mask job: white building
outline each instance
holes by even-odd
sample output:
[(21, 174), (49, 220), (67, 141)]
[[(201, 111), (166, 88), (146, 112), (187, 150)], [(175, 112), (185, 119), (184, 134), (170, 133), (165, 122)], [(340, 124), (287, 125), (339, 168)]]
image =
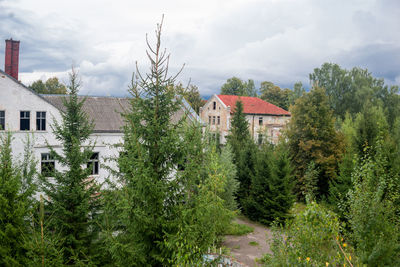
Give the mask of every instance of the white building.
[[(28, 136), (31, 140), (33, 145), (33, 152), (38, 164), (36, 169), (40, 172), (45, 172), (47, 168), (54, 168), (61, 170), (59, 164), (49, 157), (49, 150), (48, 145), (54, 148), (57, 152), (61, 152), (60, 142), (56, 140), (51, 127), (55, 120), (61, 123), (61, 113), (64, 110), (63, 99), (68, 96), (62, 95), (39, 95), (9, 75), (0, 70), (0, 134), (9, 131), (13, 133), (12, 150), (15, 158), (21, 158), (24, 151), (24, 143)], [(106, 159), (118, 157), (118, 148), (114, 146), (123, 143), (123, 134), (122, 129), (124, 122), (121, 113), (130, 108), (129, 98), (105, 97), (95, 97), (89, 96), (84, 103), (83, 108), (90, 120), (94, 121), (94, 129), (93, 133), (90, 137), (90, 141), (94, 143), (94, 154), (87, 166), (92, 169), (92, 176), (100, 183), (109, 176), (109, 172), (104, 166), (116, 167), (116, 163), (112, 161), (105, 162)], [(187, 102), (184, 102), (182, 108), (172, 119), (176, 120), (183, 116), (187, 116), (188, 120), (201, 122), (201, 120)]]

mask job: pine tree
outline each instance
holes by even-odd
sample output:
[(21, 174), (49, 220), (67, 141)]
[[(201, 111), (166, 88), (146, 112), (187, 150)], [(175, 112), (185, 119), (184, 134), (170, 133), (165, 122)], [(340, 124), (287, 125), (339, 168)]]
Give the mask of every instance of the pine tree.
[(237, 203), (235, 197), (237, 191), (239, 186), (239, 183), (236, 176), (237, 172), (236, 166), (233, 162), (233, 156), (231, 148), (229, 144), (228, 144), (222, 148), (221, 153), (219, 157), (219, 163), (221, 167), (221, 172), (225, 174), (227, 180), (224, 191), (219, 195), (224, 201), (225, 207), (233, 211), (237, 209)]
[(91, 169), (81, 167), (86, 166), (93, 153), (93, 145), (88, 141), (93, 129), (93, 124), (84, 112), (82, 108), (84, 100), (80, 101), (77, 96), (80, 84), (77, 74), (73, 69), (70, 74), (69, 95), (64, 102), (65, 112), (61, 114), (62, 118), (61, 123), (55, 121), (52, 127), (56, 138), (61, 143), (62, 149), (62, 153), (56, 152), (53, 148), (49, 146), (51, 156), (66, 169), (64, 172), (55, 171), (53, 180), (46, 177), (41, 177), (41, 187), (46, 196), (47, 202), (47, 208), (52, 216), (51, 227), (62, 239), (61, 246), (64, 250), (64, 264), (74, 264), (87, 261), (90, 257), (90, 250), (97, 237), (95, 219), (98, 209), (98, 201), (95, 196), (98, 191), (98, 189), (94, 182), (89, 179)]
[(21, 174), (20, 172), (13, 163), (11, 146), (12, 138), (11, 133), (5, 133), (0, 135), (0, 266), (19, 266), (25, 256), (25, 252), (22, 243), (22, 233), (24, 233), (26, 229), (26, 225), (24, 221), (29, 206), (28, 199), (29, 195), (25, 194), (22, 190)]
[(256, 146), (250, 135), (248, 127), (248, 123), (243, 112), (243, 103), (239, 100), (236, 104), (231, 122), (231, 126), (230, 133), (227, 138), (228, 142), (232, 149), (233, 155), (233, 161), (237, 169), (237, 180), (239, 183), (239, 187), (236, 194), (236, 198), (243, 210), (245, 200), (250, 194), (251, 177), (254, 171), (254, 165)]

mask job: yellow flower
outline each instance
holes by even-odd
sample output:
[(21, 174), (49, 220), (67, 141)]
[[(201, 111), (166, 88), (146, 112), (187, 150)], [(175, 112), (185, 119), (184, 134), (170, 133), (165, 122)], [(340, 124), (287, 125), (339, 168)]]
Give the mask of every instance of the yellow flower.
[(351, 262), (351, 255), (349, 255), (349, 259)]
[(329, 262), (326, 262), (326, 266), (329, 266)]
[(298, 257), (298, 260), (301, 261), (301, 257)]
[(337, 236), (336, 239), (339, 240), (339, 236)]
[(343, 247), (346, 247), (348, 245), (345, 243), (343, 243)]
[(310, 257), (308, 257), (306, 259), (308, 263), (310, 261)]

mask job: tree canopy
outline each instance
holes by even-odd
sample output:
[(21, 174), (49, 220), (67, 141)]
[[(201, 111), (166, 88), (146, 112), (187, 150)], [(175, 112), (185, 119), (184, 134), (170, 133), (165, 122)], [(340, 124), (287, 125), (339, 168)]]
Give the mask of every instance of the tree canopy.
[(67, 94), (67, 88), (64, 84), (59, 81), (57, 77), (53, 77), (48, 79), (46, 80), (48, 81), (44, 82), (42, 80), (38, 80), (32, 83), (30, 87), (31, 89), (37, 93), (42, 94), (63, 94), (63, 95)]

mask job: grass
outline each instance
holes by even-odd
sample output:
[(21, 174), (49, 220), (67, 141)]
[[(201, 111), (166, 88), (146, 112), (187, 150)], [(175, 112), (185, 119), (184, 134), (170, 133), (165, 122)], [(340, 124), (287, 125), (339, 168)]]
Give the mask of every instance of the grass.
[(254, 246), (259, 246), (259, 243), (255, 241), (251, 241), (250, 243), (249, 241), (249, 245)]
[(245, 235), (254, 231), (254, 228), (250, 226), (242, 224), (239, 224), (235, 222), (232, 222), (225, 230), (225, 235), (229, 235), (240, 236)]

